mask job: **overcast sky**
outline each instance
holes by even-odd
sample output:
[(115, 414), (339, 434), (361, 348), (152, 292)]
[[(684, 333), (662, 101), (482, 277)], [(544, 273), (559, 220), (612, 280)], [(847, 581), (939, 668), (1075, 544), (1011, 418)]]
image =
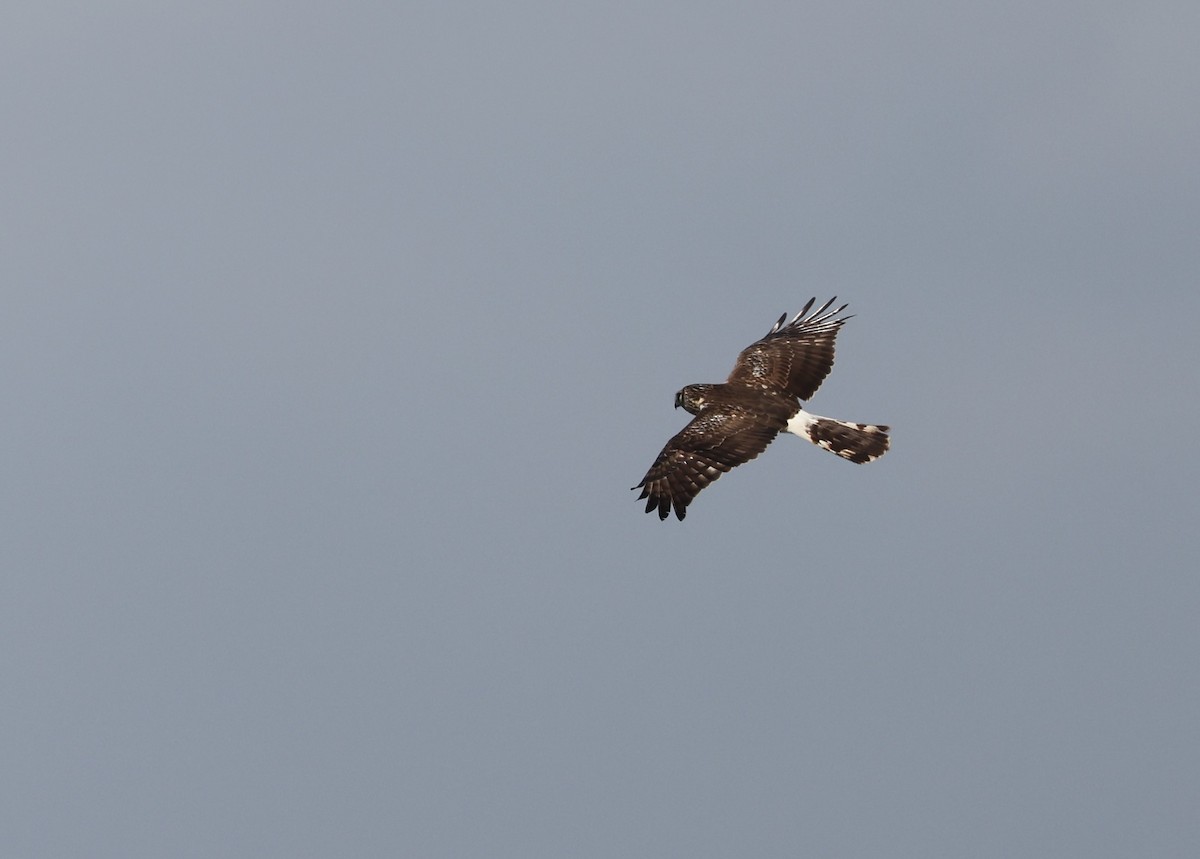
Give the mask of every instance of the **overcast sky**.
[[(0, 856), (506, 859), (647, 857), (1193, 857), (1200, 854), (1200, 452), (1200, 159), (1200, 4), (1187, 2), (825, 3), (608, 2), (167, 3), (10, 2), (0, 14), (2, 472), (0, 476)], [(810, 408), (838, 418), (892, 424), (893, 451), (858, 467), (789, 436), (702, 493), (682, 523), (646, 515), (630, 490), (687, 416), (671, 406), (682, 384), (723, 380), (737, 354), (786, 311), (837, 294), (856, 316), (840, 334), (837, 365)]]

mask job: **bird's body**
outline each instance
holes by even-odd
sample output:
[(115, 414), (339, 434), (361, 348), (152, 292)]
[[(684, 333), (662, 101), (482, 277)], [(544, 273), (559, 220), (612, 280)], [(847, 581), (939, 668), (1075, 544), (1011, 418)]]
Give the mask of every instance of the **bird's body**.
[(810, 398), (833, 367), (835, 334), (849, 317), (838, 317), (846, 305), (829, 312), (833, 299), (809, 315), (814, 298), (788, 323), (786, 313), (764, 337), (742, 351), (726, 383), (687, 385), (676, 394), (675, 403), (696, 417), (666, 445), (637, 488), (643, 489), (639, 499), (647, 499), (646, 512), (656, 511), (665, 520), (673, 509), (680, 521), (686, 516), (686, 507), (703, 488), (729, 470), (758, 456), (780, 431), (788, 431), (855, 463), (869, 462), (885, 454), (890, 444), (887, 426), (851, 423), (814, 415), (802, 409), (801, 402)]

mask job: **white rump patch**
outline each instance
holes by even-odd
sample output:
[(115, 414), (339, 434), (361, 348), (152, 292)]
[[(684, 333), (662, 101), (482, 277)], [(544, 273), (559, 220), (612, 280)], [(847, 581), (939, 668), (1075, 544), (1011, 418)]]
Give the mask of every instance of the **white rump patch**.
[(829, 419), (806, 412), (802, 407), (787, 423), (786, 430), (806, 440), (812, 440), (809, 430), (817, 421)]

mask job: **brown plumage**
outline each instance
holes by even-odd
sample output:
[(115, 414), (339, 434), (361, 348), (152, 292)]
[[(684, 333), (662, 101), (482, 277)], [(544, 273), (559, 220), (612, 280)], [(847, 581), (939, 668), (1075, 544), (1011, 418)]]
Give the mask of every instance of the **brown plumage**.
[(678, 392), (674, 401), (696, 417), (667, 443), (641, 482), (634, 489), (642, 489), (639, 499), (647, 499), (646, 512), (657, 510), (660, 519), (666, 519), (672, 510), (681, 521), (688, 505), (701, 490), (729, 470), (758, 456), (780, 431), (790, 431), (853, 462), (868, 462), (881, 456), (889, 447), (888, 427), (838, 421), (804, 412), (799, 401), (810, 399), (829, 373), (834, 361), (834, 343), (838, 330), (850, 317), (838, 317), (847, 305), (830, 310), (835, 298), (810, 314), (815, 297), (789, 322), (785, 313), (764, 337), (742, 350), (726, 383), (689, 385)]

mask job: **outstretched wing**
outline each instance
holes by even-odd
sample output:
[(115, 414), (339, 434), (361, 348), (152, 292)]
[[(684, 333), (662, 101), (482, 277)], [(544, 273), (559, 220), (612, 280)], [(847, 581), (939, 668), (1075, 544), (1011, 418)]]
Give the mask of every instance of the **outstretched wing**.
[(639, 499), (647, 499), (646, 512), (657, 509), (660, 520), (665, 520), (672, 509), (679, 520), (684, 519), (687, 506), (702, 489), (731, 469), (758, 456), (783, 427), (783, 422), (722, 406), (713, 406), (703, 410), (667, 443), (641, 482), (633, 489), (643, 489)]
[(780, 317), (768, 334), (742, 351), (727, 382), (776, 389), (801, 400), (807, 400), (812, 396), (829, 373), (834, 361), (834, 341), (839, 329), (850, 317), (837, 317), (848, 305), (829, 310), (836, 298), (832, 299), (815, 311), (808, 313), (816, 298), (809, 300), (802, 310), (786, 324), (787, 313)]

